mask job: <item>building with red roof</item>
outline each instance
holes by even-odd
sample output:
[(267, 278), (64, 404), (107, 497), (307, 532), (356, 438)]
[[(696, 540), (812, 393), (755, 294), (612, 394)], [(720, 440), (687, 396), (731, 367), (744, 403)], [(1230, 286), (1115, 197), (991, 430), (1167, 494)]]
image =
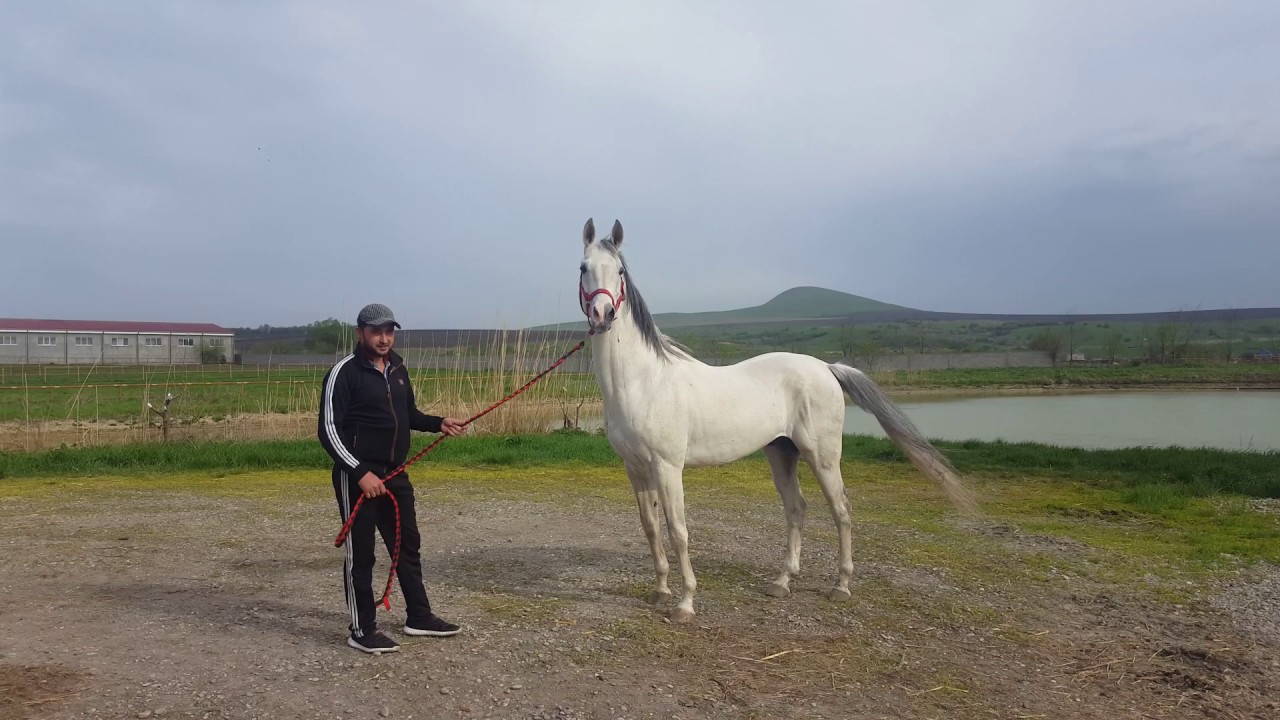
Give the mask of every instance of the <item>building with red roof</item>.
[(234, 333), (230, 330), (210, 323), (181, 323), (0, 318), (0, 364), (188, 364), (231, 362), (234, 350)]

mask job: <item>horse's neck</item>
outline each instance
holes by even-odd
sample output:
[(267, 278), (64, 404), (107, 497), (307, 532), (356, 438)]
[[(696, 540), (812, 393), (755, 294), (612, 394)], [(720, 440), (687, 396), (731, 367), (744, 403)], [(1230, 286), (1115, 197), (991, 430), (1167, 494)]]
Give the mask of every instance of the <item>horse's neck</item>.
[(646, 343), (629, 314), (623, 314), (608, 331), (594, 338), (592, 351), (596, 374), (606, 403), (623, 402), (636, 393), (642, 393), (655, 383), (660, 382), (668, 367)]

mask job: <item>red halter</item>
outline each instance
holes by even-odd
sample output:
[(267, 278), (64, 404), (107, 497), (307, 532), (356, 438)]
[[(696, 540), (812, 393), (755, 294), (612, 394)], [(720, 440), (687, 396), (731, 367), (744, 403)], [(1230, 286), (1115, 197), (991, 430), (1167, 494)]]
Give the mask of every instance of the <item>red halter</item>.
[(626, 299), (625, 290), (625, 281), (620, 283), (619, 295), (615, 298), (610, 291), (602, 287), (595, 290), (588, 294), (580, 281), (580, 303), (583, 313), (589, 317), (589, 304), (594, 297), (602, 294), (608, 297), (616, 314), (622, 302)]

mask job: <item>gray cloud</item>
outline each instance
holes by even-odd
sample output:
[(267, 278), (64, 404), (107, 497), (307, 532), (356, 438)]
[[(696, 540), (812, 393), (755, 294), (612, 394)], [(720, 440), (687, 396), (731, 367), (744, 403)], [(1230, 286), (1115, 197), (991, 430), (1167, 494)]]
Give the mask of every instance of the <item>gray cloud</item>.
[(720, 309), (758, 303), (793, 285), (820, 285), (927, 309), (1003, 312), (1120, 311), (1279, 304), (1273, 269), (1280, 264), (1280, 45), (1280, 5), (1237, 2), (1229, 14), (1209, 3), (937, 3), (927, 4), (597, 3), (378, 4), (376, 11), (336, 2), (207, 5), (66, 3), (12, 4), (0, 9), (0, 227), (7, 278), (0, 286), (0, 315), (289, 324), (350, 315), (365, 301), (387, 302), (413, 327), (518, 326), (574, 317), (579, 228), (589, 214), (603, 227), (621, 217), (631, 266), (655, 311)]

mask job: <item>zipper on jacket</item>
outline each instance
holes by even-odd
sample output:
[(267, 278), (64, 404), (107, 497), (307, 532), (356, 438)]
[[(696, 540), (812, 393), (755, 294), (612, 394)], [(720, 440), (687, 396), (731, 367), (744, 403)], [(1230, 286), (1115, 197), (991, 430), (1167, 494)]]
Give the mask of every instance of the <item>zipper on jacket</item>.
[(389, 461), (394, 464), (396, 455), (395, 452), (396, 443), (398, 439), (398, 417), (392, 399), (392, 393), (390, 381), (390, 375), (395, 369), (389, 365), (388, 372), (383, 376), (386, 383), (386, 390), (388, 405), (393, 417), (393, 424), (394, 430), (391, 447), (391, 453), (389, 457)]

